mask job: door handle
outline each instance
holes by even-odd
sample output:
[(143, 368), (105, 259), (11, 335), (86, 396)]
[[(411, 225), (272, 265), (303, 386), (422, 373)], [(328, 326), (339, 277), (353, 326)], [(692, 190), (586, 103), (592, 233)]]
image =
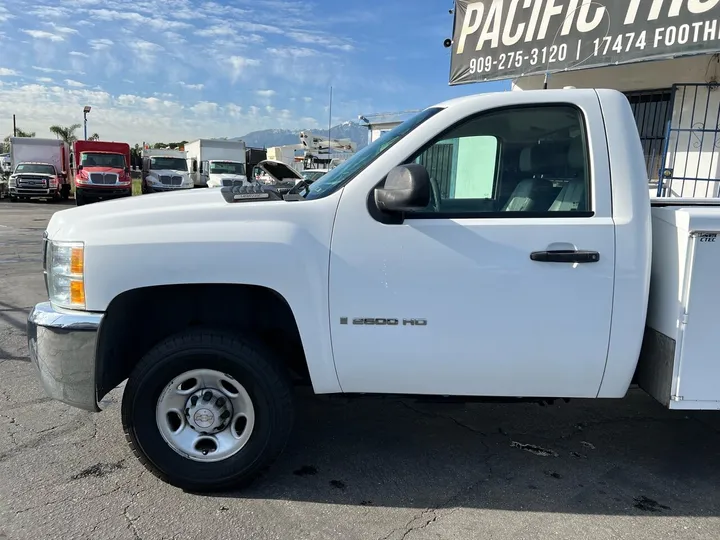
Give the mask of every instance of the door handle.
[(599, 252), (593, 251), (571, 250), (551, 250), (549, 251), (536, 251), (531, 253), (530, 256), (531, 260), (539, 262), (576, 263), (591, 263), (598, 262), (600, 258)]

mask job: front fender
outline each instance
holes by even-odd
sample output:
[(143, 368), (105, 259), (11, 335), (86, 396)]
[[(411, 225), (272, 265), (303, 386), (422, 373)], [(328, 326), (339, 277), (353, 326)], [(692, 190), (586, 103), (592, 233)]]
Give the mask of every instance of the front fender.
[[(275, 291), (287, 301), (297, 323), (314, 388), (317, 393), (341, 392), (335, 370), (330, 339), (328, 284), (329, 254), (333, 216), (337, 201), (327, 201), (316, 205), (314, 201), (280, 204), (293, 205), (306, 217), (294, 219), (270, 219), (273, 208), (268, 204), (267, 215), (261, 215), (262, 208), (247, 213), (257, 215), (256, 219), (195, 222), (190, 214), (185, 221), (178, 220), (171, 223), (154, 223), (150, 229), (139, 225), (96, 232), (86, 243), (85, 260), (86, 306), (87, 311), (104, 312), (114, 298), (127, 291), (146, 287), (189, 284), (232, 284), (261, 286)], [(241, 209), (228, 205), (219, 214)], [(315, 213), (311, 215), (306, 210), (305, 205), (314, 207)]]

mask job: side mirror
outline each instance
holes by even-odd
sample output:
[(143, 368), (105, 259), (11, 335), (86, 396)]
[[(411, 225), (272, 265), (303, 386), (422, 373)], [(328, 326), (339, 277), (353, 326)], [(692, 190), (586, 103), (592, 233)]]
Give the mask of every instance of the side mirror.
[(125, 167), (124, 170), (125, 173), (130, 173), (130, 167)]
[(401, 212), (422, 210), (428, 206), (431, 200), (431, 185), (429, 175), (426, 168), (422, 165), (413, 163), (396, 167), (389, 172), (383, 187), (375, 190), (375, 200), (379, 209), (388, 212)]
[(192, 168), (193, 172), (197, 172), (198, 171), (198, 167), (197, 160), (193, 160), (192, 164)]

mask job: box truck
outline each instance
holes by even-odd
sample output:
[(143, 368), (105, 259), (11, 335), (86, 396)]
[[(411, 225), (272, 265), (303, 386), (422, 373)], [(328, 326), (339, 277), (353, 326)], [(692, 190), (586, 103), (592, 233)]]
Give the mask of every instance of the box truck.
[(244, 141), (236, 141), (212, 139), (199, 139), (185, 144), (185, 149), (187, 153), (189, 167), (193, 181), (195, 187), (221, 187), (223, 183), (246, 182), (247, 178), (246, 163), (246, 149)]
[(34, 199), (47, 199), (56, 200), (69, 198), (71, 187), (70, 179), (71, 169), (69, 144), (59, 139), (48, 139), (24, 137), (10, 137), (12, 171), (8, 181), (8, 191), (11, 201)]
[(120, 142), (79, 140), (74, 143), (74, 161), (76, 170), (75, 179), (75, 196), (77, 206), (96, 201), (132, 196), (132, 181), (130, 173), (130, 144)]

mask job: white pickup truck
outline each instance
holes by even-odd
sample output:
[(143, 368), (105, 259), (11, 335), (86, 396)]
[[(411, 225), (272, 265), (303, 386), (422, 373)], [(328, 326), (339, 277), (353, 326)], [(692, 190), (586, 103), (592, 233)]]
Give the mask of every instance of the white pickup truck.
[(483, 94), (456, 99), (425, 109), (307, 187), (301, 182), (285, 196), (266, 188), (236, 187), (124, 199), (54, 213), (44, 239), (44, 269), (50, 301), (36, 305), (28, 319), (29, 352), (49, 396), (86, 410), (99, 411), (105, 394), (126, 380), (121, 411), (125, 433), (137, 457), (157, 476), (174, 485), (195, 491), (223, 489), (247, 483), (283, 450), (294, 422), (293, 382), (309, 381), (315, 393), (434, 395), (481, 399), (491, 396), (526, 399), (571, 398), (622, 398), (634, 380), (670, 409), (720, 409), (720, 369), (715, 342), (720, 291), (715, 280), (720, 263), (720, 208), (716, 202), (649, 198), (643, 153), (629, 102), (613, 90), (573, 89)]

